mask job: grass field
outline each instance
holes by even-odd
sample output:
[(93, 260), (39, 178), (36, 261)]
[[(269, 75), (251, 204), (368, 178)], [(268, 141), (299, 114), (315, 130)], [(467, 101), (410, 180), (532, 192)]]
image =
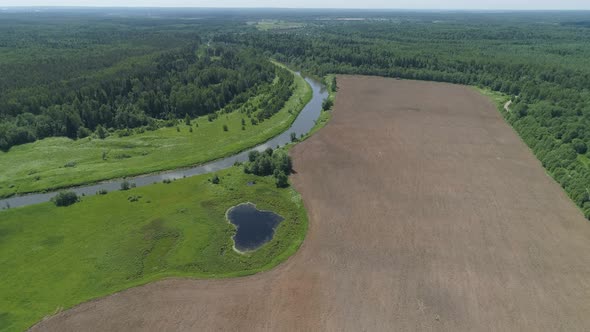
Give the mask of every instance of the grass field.
[[(87, 138), (78, 140), (73, 140), (66, 138), (49, 138), (32, 143), (14, 147), (8, 152), (0, 152), (0, 198), (19, 193), (34, 192), (96, 182), (102, 180), (153, 172), (202, 163), (233, 154), (267, 140), (287, 129), (294, 120), (298, 113), (311, 97), (311, 89), (302, 77), (296, 76), (294, 93), (283, 109), (268, 120), (253, 126), (245, 115), (238, 111), (222, 115), (210, 123), (205, 116), (192, 120), (193, 133), (184, 123), (178, 125), (179, 133), (176, 127), (165, 128), (125, 137), (112, 135), (103, 140)], [(242, 118), (246, 119), (245, 131), (241, 129)], [(223, 129), (223, 125), (227, 125), (229, 129), (226, 133)]]
[[(86, 197), (70, 207), (58, 208), (49, 203), (0, 212), (0, 264), (2, 268), (2, 282), (0, 286), (0, 330), (23, 330), (45, 316), (93, 298), (167, 276), (185, 276), (215, 278), (246, 275), (271, 268), (295, 252), (302, 242), (307, 228), (307, 217), (299, 196), (293, 189), (276, 189), (273, 177), (260, 177), (244, 174), (241, 168), (235, 167), (219, 173), (222, 183), (215, 185), (209, 182), (210, 174), (179, 180), (169, 184), (158, 184), (126, 191), (111, 192), (103, 196)], [(232, 206), (247, 201), (255, 203), (258, 208), (275, 211), (286, 219), (278, 228), (273, 240), (251, 254), (241, 255), (232, 250), (232, 235), (235, 229), (225, 219), (225, 211)], [(246, 182), (256, 180), (256, 185), (247, 187)], [(135, 196), (141, 197), (134, 203), (128, 199)]]
[(503, 110), (504, 104), (508, 101), (510, 100), (510, 96), (506, 94), (486, 88), (474, 87), (475, 90), (491, 99), (501, 110)]

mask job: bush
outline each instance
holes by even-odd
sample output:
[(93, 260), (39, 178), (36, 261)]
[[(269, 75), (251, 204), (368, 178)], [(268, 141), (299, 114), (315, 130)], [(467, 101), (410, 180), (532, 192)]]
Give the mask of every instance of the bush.
[(60, 192), (50, 200), (57, 206), (68, 206), (73, 204), (79, 201), (79, 198), (75, 192), (71, 192), (71, 191), (66, 192), (64, 191), (65, 192)]
[(252, 150), (254, 151), (250, 151), (248, 155), (248, 158), (250, 162), (254, 162), (258, 157), (260, 154), (260, 152), (256, 150)]
[(226, 133), (228, 131), (228, 127), (225, 123), (223, 126), (223, 129)]
[(135, 196), (130, 196), (128, 197), (128, 201), (132, 202), (136, 202), (140, 200), (139, 199), (143, 196), (139, 195), (133, 195)]
[(121, 190), (126, 191), (124, 190), (129, 190), (132, 186), (132, 184), (126, 180), (121, 183)]
[(96, 128), (96, 134), (99, 139), (105, 139), (108, 135), (107, 131), (106, 131), (102, 125), (98, 125)]
[(77, 137), (81, 139), (89, 136), (93, 133), (92, 132), (90, 129), (83, 127), (79, 127), (77, 131)]
[(328, 98), (329, 99), (325, 99), (322, 104), (322, 109), (323, 111), (327, 111), (331, 109), (333, 105), (333, 101), (332, 100)]
[(298, 141), (297, 136), (295, 132), (291, 132), (290, 136), (291, 140), (291, 142), (295, 142)]
[(117, 133), (118, 137), (127, 137), (131, 135), (131, 131), (129, 129), (125, 128), (125, 129), (118, 130)]
[(101, 190), (97, 191), (97, 194), (100, 195), (105, 195), (109, 192), (105, 189), (99, 189)]
[(220, 183), (220, 179), (216, 173), (211, 180), (212, 183), (214, 184), (218, 184)]
[(288, 177), (283, 171), (279, 171), (276, 175), (275, 177), (276, 181), (275, 182), (277, 187), (282, 188), (288, 187), (289, 185), (288, 181)]

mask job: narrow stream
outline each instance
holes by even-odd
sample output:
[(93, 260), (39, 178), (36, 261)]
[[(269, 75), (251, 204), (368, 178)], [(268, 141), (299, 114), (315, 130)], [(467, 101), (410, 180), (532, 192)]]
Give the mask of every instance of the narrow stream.
[[(323, 101), (329, 96), (322, 84), (310, 78), (304, 78), (310, 85), (313, 91), (312, 98), (299, 114), (289, 129), (266, 142), (253, 148), (234, 155), (197, 166), (186, 168), (181, 168), (154, 174), (142, 175), (125, 178), (128, 182), (133, 183), (138, 187), (145, 186), (168, 179), (173, 180), (212, 172), (228, 168), (232, 166), (237, 162), (243, 162), (248, 160), (248, 153), (253, 150), (262, 151), (270, 147), (282, 146), (291, 142), (290, 133), (295, 132), (298, 138), (301, 134), (306, 134), (312, 129), (320, 115)], [(12, 197), (0, 200), (0, 208), (11, 208), (25, 206), (49, 201), (60, 190), (44, 193), (35, 193)], [(100, 190), (114, 191), (120, 190), (123, 179), (114, 179), (95, 184), (69, 188), (67, 190), (72, 191), (78, 194), (87, 196), (94, 195)]]

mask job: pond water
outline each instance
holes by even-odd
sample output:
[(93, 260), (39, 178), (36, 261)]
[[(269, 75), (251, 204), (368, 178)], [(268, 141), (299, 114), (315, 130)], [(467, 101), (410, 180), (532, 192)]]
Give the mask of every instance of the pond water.
[(266, 211), (258, 210), (254, 204), (250, 203), (243, 203), (228, 209), (227, 216), (230, 222), (236, 226), (237, 230), (233, 238), (237, 250), (241, 252), (254, 250), (271, 240), (278, 224), (285, 219), (272, 211)]
[[(328, 93), (322, 84), (310, 78), (305, 78), (312, 88), (312, 98), (299, 114), (289, 129), (266, 142), (255, 147), (234, 155), (197, 166), (172, 170), (154, 174), (141, 175), (133, 177), (128, 177), (127, 181), (134, 184), (139, 187), (148, 185), (165, 180), (173, 180), (213, 172), (231, 167), (236, 162), (243, 162), (248, 160), (248, 153), (253, 150), (262, 151), (270, 147), (282, 146), (291, 142), (290, 134), (294, 132), (299, 138), (302, 134), (306, 134), (312, 129), (320, 115), (323, 101), (328, 97)], [(56, 195), (58, 191), (51, 192), (28, 194), (20, 196), (15, 196), (4, 199), (0, 199), (0, 209), (5, 208), (11, 208), (30, 205), (50, 201), (50, 199)], [(103, 190), (112, 191), (119, 190), (123, 179), (116, 179), (90, 185), (75, 187), (68, 189), (75, 192), (79, 195), (95, 195), (98, 191)]]

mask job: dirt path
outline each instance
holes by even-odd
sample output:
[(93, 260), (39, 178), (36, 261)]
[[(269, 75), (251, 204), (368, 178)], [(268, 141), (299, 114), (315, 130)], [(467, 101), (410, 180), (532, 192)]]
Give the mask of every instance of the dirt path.
[(331, 122), (310, 139), (294, 147), (295, 186), (302, 193), (310, 215), (310, 230), (302, 249), (284, 264), (269, 272), (245, 278), (222, 280), (167, 280), (136, 288), (76, 307), (41, 323), (34, 330), (71, 331), (124, 331), (141, 330), (164, 331), (208, 330), (271, 331), (403, 331), (426, 330), (468, 331), (582, 331), (590, 328), (590, 226), (557, 184), (546, 175), (540, 164), (502, 118), (490, 101), (468, 88), (448, 84), (346, 76), (338, 78), (339, 94)]

